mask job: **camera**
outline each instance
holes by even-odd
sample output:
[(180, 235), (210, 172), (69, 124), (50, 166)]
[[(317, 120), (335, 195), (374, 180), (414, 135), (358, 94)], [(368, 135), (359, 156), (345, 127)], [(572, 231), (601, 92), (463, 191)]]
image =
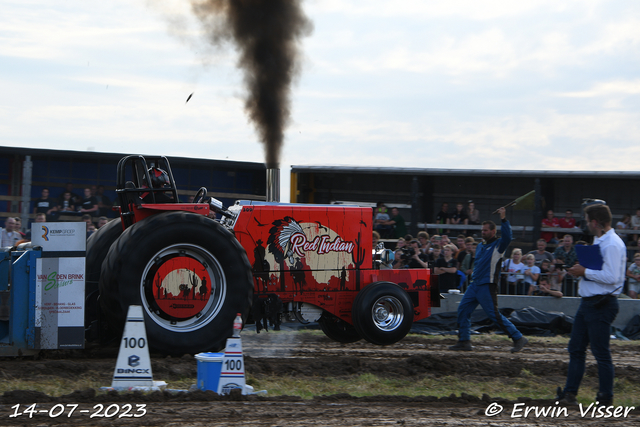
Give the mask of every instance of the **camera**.
[(415, 254), (415, 249), (411, 246), (406, 246), (402, 248), (401, 249), (402, 253), (401, 254), (401, 259), (405, 261), (410, 260)]

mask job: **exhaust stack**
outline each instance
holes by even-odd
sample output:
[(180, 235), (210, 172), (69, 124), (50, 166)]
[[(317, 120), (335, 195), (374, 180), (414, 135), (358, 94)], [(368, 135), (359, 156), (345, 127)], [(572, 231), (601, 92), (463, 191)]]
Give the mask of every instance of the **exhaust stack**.
[(280, 202), (280, 168), (266, 168), (266, 202)]

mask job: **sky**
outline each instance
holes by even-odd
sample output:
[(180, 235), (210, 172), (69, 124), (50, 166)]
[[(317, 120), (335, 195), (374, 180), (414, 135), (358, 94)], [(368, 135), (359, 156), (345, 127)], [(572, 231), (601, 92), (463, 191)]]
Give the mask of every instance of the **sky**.
[[(283, 201), (288, 201), (290, 165), (347, 165), (377, 167), (413, 167), (459, 169), (567, 170), (637, 171), (640, 153), (640, 3), (636, 0), (603, 1), (421, 0), (304, 0), (302, 6), (314, 30), (300, 41), (301, 71), (291, 90), (291, 114), (281, 158)], [(0, 146), (161, 155), (264, 162), (264, 150), (244, 109), (243, 73), (236, 67), (238, 55), (232, 44), (215, 47), (208, 44), (186, 0), (62, 0), (0, 0)]]

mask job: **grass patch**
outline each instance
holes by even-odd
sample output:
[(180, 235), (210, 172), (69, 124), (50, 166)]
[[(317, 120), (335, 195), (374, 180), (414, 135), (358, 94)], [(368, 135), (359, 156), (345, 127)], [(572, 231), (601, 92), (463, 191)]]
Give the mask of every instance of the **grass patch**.
[[(82, 390), (90, 388), (94, 389), (99, 393), (106, 393), (98, 390), (102, 387), (110, 387), (112, 378), (100, 379), (98, 375), (85, 375), (81, 377), (71, 380), (57, 377), (47, 378), (40, 378), (33, 380), (27, 380), (5, 379), (0, 382), (0, 395), (6, 391), (19, 390), (32, 390), (41, 392), (50, 396), (59, 397), (70, 393), (76, 390)], [(173, 389), (180, 389), (187, 390), (191, 385), (196, 383), (196, 379), (190, 377), (177, 380), (171, 380), (167, 386)]]
[[(258, 378), (249, 377), (248, 383), (258, 390), (267, 390), (269, 396), (290, 395), (308, 399), (318, 395), (330, 395), (344, 393), (359, 397), (380, 395), (419, 396), (429, 396), (444, 397), (452, 394), (459, 396), (463, 393), (479, 397), (486, 393), (490, 396), (516, 400), (520, 397), (528, 397), (534, 399), (553, 399), (556, 395), (556, 388), (559, 384), (552, 384), (529, 373), (507, 383), (499, 380), (479, 381), (470, 381), (464, 378), (451, 376), (435, 378), (425, 378), (414, 380), (382, 378), (372, 374), (364, 374), (350, 379), (319, 379), (277, 378), (270, 377)], [(640, 385), (616, 379), (614, 387), (616, 398), (616, 405), (633, 406), (640, 407)], [(597, 386), (582, 385), (578, 400), (587, 405), (592, 402), (597, 392)]]
[(110, 385), (110, 380), (106, 385), (105, 383), (90, 377), (81, 377), (83, 378), (72, 380), (67, 380), (60, 378), (52, 378), (32, 380), (25, 380), (5, 379), (0, 384), (0, 392), (4, 392), (14, 390), (32, 390), (41, 392), (51, 396), (58, 397), (70, 393), (75, 390), (93, 388), (97, 390), (101, 387)]
[[(470, 381), (464, 378), (452, 376), (434, 378), (426, 377), (412, 380), (406, 379), (383, 378), (370, 373), (363, 374), (349, 378), (305, 378), (269, 376), (259, 377), (248, 375), (247, 384), (251, 385), (257, 390), (268, 390), (268, 396), (298, 396), (304, 399), (310, 399), (314, 396), (346, 393), (356, 397), (383, 395), (406, 396), (433, 396), (440, 397), (465, 394), (481, 397), (485, 393), (492, 397), (498, 397), (514, 400), (524, 396), (535, 399), (551, 399), (555, 396), (557, 384), (551, 384), (524, 369), (519, 378), (506, 382), (495, 379), (484, 381)], [(6, 379), (0, 383), (0, 393), (16, 389), (40, 391), (48, 395), (58, 397), (70, 393), (74, 390), (92, 388), (99, 392), (100, 387), (110, 385), (110, 381), (95, 380), (95, 376), (88, 375), (74, 381), (56, 378), (31, 381)], [(640, 407), (640, 385), (623, 379), (615, 379), (614, 391), (617, 405)], [(597, 392), (597, 386), (587, 385), (590, 382), (597, 385), (597, 380), (586, 377), (578, 400), (588, 406)], [(169, 388), (187, 390), (196, 380), (190, 377), (169, 382)]]
[(458, 396), (464, 393), (480, 397), (485, 393), (491, 396), (498, 396), (509, 399), (515, 399), (525, 395), (532, 398), (550, 398), (555, 396), (555, 388), (551, 385), (542, 383), (534, 379), (518, 380), (509, 385), (497, 380), (477, 382), (471, 382), (465, 379), (451, 376), (436, 378), (424, 378), (416, 380), (381, 378), (371, 374), (365, 374), (349, 379), (333, 379), (261, 378), (251, 378), (250, 382), (256, 390), (267, 389), (270, 396), (287, 395), (293, 395), (305, 398), (310, 398), (315, 395), (329, 395), (343, 393), (347, 393), (353, 396), (398, 395), (414, 397), (427, 395), (440, 397), (454, 394)]

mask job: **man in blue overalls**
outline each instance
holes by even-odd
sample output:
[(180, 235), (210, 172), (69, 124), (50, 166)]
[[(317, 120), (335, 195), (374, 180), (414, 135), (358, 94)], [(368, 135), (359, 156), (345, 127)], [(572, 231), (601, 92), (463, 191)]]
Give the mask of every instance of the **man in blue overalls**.
[(511, 242), (512, 234), (509, 222), (505, 218), (506, 211), (503, 207), (498, 210), (501, 220), (501, 238), (496, 237), (496, 224), (491, 221), (483, 221), (481, 234), (484, 241), (477, 246), (471, 284), (465, 292), (458, 308), (458, 314), (459, 342), (448, 349), (460, 351), (468, 351), (472, 350), (470, 339), (470, 317), (475, 308), (480, 304), (489, 318), (499, 326), (515, 343), (510, 352), (518, 352), (529, 342), (516, 327), (499, 312), (497, 301), (498, 286), (502, 260), (502, 256)]

